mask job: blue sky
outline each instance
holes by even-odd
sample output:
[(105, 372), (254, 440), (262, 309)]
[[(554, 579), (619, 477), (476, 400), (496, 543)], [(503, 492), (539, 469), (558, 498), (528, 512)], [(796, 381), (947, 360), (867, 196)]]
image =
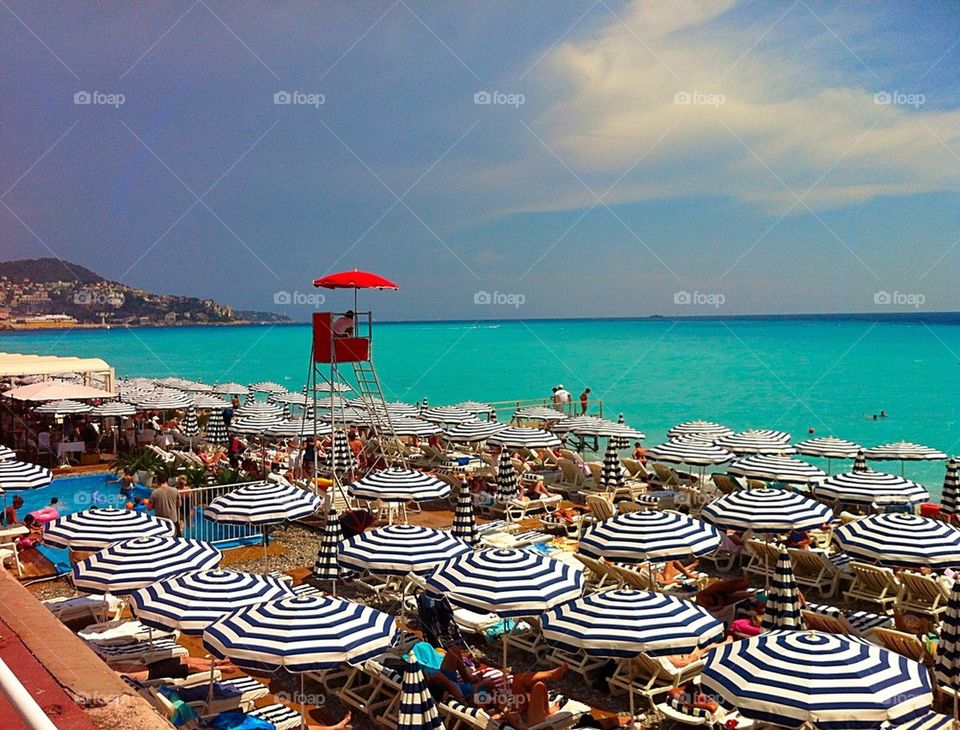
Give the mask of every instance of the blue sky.
[[(676, 0), (579, 3), (228, 3), (205, 0), (102, 7), (87, 3), (45, 4), (6, 0), (0, 8), (0, 254), (4, 259), (55, 255), (143, 289), (216, 298), (239, 307), (280, 310), (304, 319), (312, 304), (275, 305), (276, 292), (311, 294), (311, 278), (345, 268), (369, 268), (397, 280), (402, 291), (369, 299), (390, 319), (620, 316), (958, 309), (960, 226), (956, 217), (960, 164), (960, 7), (951, 2), (853, 4)], [(291, 104), (276, 104), (274, 94), (299, 92)], [(76, 93), (97, 91), (90, 104), (75, 103)], [(475, 103), (485, 91), (493, 103)]]

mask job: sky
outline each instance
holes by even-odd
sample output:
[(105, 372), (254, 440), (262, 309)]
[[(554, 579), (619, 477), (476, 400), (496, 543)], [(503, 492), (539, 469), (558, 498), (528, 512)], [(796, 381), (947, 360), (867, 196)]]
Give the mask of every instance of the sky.
[(279, 311), (304, 320), (312, 309), (348, 304), (342, 293), (320, 300), (310, 282), (326, 273), (355, 268), (373, 270), (399, 283), (400, 291), (363, 297), (385, 319), (468, 319), (960, 310), (960, 222), (957, 217), (960, 188), (960, 5), (947, 0), (920, 3), (740, 2), (733, 0), (669, 0), (483, 3), (414, 2), (315, 3), (179, 0), (158, 3), (0, 2), (0, 259), (57, 256), (124, 283), (156, 292), (209, 297), (240, 308)]

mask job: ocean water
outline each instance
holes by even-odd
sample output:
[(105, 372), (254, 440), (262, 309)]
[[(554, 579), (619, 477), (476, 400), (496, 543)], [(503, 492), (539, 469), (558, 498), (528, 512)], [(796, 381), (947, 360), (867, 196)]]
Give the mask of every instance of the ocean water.
[[(576, 397), (588, 385), (607, 417), (623, 412), (629, 424), (646, 432), (648, 446), (660, 442), (672, 424), (695, 418), (714, 420), (735, 428), (776, 428), (792, 433), (795, 441), (814, 435), (836, 435), (868, 446), (899, 439), (918, 441), (955, 455), (960, 447), (960, 325), (951, 316), (917, 321), (896, 319), (881, 321), (854, 318), (571, 320), (481, 322), (384, 323), (374, 326), (374, 356), (387, 398), (413, 402), (428, 396), (431, 406), (469, 399), (496, 401), (549, 396), (552, 386), (561, 383)], [(71, 330), (0, 334), (0, 351), (103, 357), (123, 376), (176, 376), (212, 382), (234, 380), (245, 383), (269, 379), (299, 390), (308, 374), (310, 334), (307, 324), (239, 327), (191, 327), (158, 329)], [(907, 462), (905, 474), (939, 491), (943, 465)], [(899, 462), (875, 466), (899, 473)], [(883, 408), (889, 417), (872, 420)]]

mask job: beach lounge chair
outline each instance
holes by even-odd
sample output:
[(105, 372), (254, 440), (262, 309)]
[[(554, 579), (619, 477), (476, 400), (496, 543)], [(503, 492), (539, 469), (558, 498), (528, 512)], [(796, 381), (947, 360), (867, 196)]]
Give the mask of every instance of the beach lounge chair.
[(547, 663), (553, 666), (560, 666), (567, 664), (569, 670), (582, 676), (587, 683), (592, 683), (595, 678), (595, 673), (606, 665), (608, 660), (600, 657), (591, 656), (582, 651), (569, 652), (559, 648), (548, 648), (542, 658)]
[(885, 648), (929, 667), (933, 664), (933, 659), (920, 640), (916, 635), (888, 628), (878, 628), (873, 631), (873, 640)]
[(738, 730), (744, 730), (755, 727), (754, 721), (743, 717), (737, 712), (732, 712), (720, 707), (713, 713), (703, 708), (695, 708), (676, 699), (667, 694), (655, 707), (655, 711), (659, 718), (661, 727), (684, 726), (732, 727)]
[(848, 623), (842, 617), (835, 617), (807, 610), (802, 610), (801, 615), (804, 626), (809, 630), (837, 634), (851, 634), (852, 630)]
[(267, 722), (273, 725), (276, 730), (293, 730), (300, 727), (302, 719), (299, 712), (281, 703), (276, 703), (259, 707), (247, 712), (247, 716)]
[(14, 542), (7, 542), (5, 543), (0, 543), (0, 563), (4, 563), (8, 560), (12, 560), (18, 575), (22, 577), (23, 573), (23, 566), (20, 560), (17, 544)]
[(949, 590), (934, 577), (908, 571), (903, 571), (899, 574), (902, 587), (896, 604), (898, 609), (905, 613), (912, 613), (930, 617), (937, 623), (940, 619), (940, 615), (946, 611), (949, 597)]
[(373, 717), (376, 709), (385, 706), (380, 697), (380, 689), (382, 674), (380, 670), (381, 665), (377, 664), (377, 670), (369, 670), (362, 664), (350, 668), (345, 682), (336, 692), (337, 697), (345, 704)]
[(62, 622), (67, 623), (83, 619), (92, 619), (117, 618), (123, 608), (123, 601), (114, 595), (92, 594), (84, 596), (54, 598), (42, 601), (42, 604)]
[(575, 557), (584, 567), (584, 578), (588, 592), (595, 592), (603, 589), (606, 583), (609, 579), (605, 568), (600, 561), (575, 552)]
[(868, 636), (874, 628), (893, 628), (894, 618), (886, 614), (878, 614), (860, 610), (846, 611), (834, 606), (809, 602), (803, 607), (806, 612), (842, 622), (845, 629), (844, 633), (850, 633), (864, 637)]
[(173, 658), (188, 655), (188, 650), (171, 639), (160, 639), (155, 641), (134, 642), (120, 645), (110, 645), (88, 644), (94, 650), (105, 663), (129, 663), (138, 662), (145, 665), (159, 660)]
[(591, 517), (594, 522), (601, 522), (614, 517), (613, 503), (606, 498), (598, 495), (586, 495), (586, 502), (590, 512)]
[(248, 675), (214, 682), (213, 699), (207, 704), (207, 695), (209, 691), (209, 684), (205, 683), (190, 687), (181, 685), (176, 688), (180, 696), (196, 711), (206, 716), (216, 715), (222, 712), (238, 711), (247, 712), (253, 709), (255, 702), (270, 694), (268, 687)]
[(704, 665), (702, 661), (692, 663), (681, 669), (674, 667), (665, 659), (657, 659), (642, 653), (633, 658), (620, 660), (612, 676), (606, 680), (611, 694), (621, 691), (627, 692), (629, 696), (631, 714), (635, 714), (635, 699), (637, 694), (643, 698), (651, 710), (655, 710), (658, 698), (675, 688), (696, 678), (702, 671)]
[(565, 494), (579, 491), (584, 486), (585, 480), (584, 474), (577, 465), (572, 460), (565, 458), (558, 458), (558, 464), (560, 471), (560, 477), (548, 484), (548, 488), (552, 491), (559, 491)]
[[(500, 721), (493, 719), (484, 709), (467, 705), (451, 698), (438, 704), (438, 709), (442, 716), (446, 730), (496, 730), (501, 727)], [(563, 730), (574, 727), (582, 716), (590, 712), (591, 707), (572, 700), (568, 700), (556, 713), (547, 718), (543, 722), (529, 726), (528, 730)]]
[(743, 569), (744, 575), (753, 576), (760, 580), (771, 579), (774, 575), (779, 554), (779, 549), (775, 544), (755, 539), (746, 540), (744, 551), (748, 559), (747, 565)]
[(889, 568), (872, 565), (856, 561), (852, 561), (847, 565), (853, 575), (853, 581), (849, 589), (844, 593), (844, 597), (849, 600), (854, 600), (879, 606), (881, 611), (889, 611), (895, 606), (902, 587), (894, 572)]
[(539, 659), (548, 649), (547, 643), (543, 636), (539, 618), (529, 617), (518, 622), (509, 636), (509, 645), (511, 649), (516, 648), (526, 652)]
[(669, 467), (659, 462), (652, 462), (652, 467), (656, 476), (654, 480), (658, 486), (675, 488), (681, 486), (682, 481), (676, 471)]
[(822, 553), (817, 551), (789, 548), (788, 551), (793, 568), (796, 581), (801, 586), (814, 589), (819, 592), (822, 597), (829, 597), (836, 593), (840, 585), (841, 580), (851, 580), (851, 573), (841, 568)]
[(627, 457), (623, 457), (620, 461), (626, 469), (629, 478), (645, 482), (649, 481), (650, 475), (644, 466), (639, 460)]
[(504, 513), (507, 519), (512, 522), (518, 522), (527, 519), (532, 515), (549, 513), (558, 508), (563, 500), (562, 495), (543, 496), (539, 499), (527, 499), (515, 498), (506, 503)]
[(77, 632), (78, 636), (89, 643), (104, 646), (116, 646), (139, 642), (155, 641), (161, 639), (171, 639), (176, 641), (180, 632), (154, 629), (148, 627), (136, 620), (112, 620), (89, 625)]
[(725, 495), (728, 495), (740, 490), (741, 486), (727, 475), (716, 473), (711, 476), (713, 483), (720, 492)]

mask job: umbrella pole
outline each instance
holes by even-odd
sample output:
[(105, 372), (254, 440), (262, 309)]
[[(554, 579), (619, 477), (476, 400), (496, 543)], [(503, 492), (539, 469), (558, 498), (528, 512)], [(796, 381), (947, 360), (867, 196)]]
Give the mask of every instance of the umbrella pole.
[(265, 558), (267, 557), (268, 543), (268, 538), (267, 527), (265, 524), (262, 529), (263, 537), (262, 544), (263, 542), (263, 557)]
[(212, 703), (215, 672), (215, 660), (212, 654), (210, 656), (210, 674), (205, 712), (209, 714), (209, 709)]
[(305, 705), (304, 682), (304, 672), (300, 672), (300, 719), (301, 721), (300, 726), (301, 730), (306, 729)]

